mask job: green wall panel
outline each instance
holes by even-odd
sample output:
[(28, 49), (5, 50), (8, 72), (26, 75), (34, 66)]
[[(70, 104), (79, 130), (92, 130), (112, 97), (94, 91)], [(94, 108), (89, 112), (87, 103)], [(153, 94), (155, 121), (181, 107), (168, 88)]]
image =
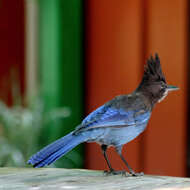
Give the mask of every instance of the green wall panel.
[[(57, 115), (62, 114), (66, 116), (65, 118), (53, 120), (44, 126), (42, 141), (42, 145), (49, 143), (73, 130), (81, 121), (83, 108), (82, 104), (83, 88), (82, 83), (83, 69), (82, 58), (83, 60), (82, 40), (82, 32), (83, 27), (82, 22), (82, 0), (39, 0), (39, 41), (40, 81), (41, 94), (45, 105), (45, 110), (46, 112), (54, 110)], [(82, 148), (79, 147), (55, 163), (57, 166), (68, 167), (82, 167)]]

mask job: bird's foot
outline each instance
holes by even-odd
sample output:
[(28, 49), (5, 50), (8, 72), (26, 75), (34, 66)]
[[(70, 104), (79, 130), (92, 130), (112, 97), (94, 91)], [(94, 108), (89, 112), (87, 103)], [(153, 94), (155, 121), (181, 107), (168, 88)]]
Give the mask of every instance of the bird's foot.
[(131, 176), (139, 177), (144, 175), (144, 173), (143, 172), (137, 173), (136, 174), (133, 170), (131, 173), (130, 171)]
[(116, 175), (129, 176), (131, 175), (127, 172), (123, 170), (119, 171), (114, 170), (110, 170), (108, 171), (104, 171), (104, 174), (107, 176)]

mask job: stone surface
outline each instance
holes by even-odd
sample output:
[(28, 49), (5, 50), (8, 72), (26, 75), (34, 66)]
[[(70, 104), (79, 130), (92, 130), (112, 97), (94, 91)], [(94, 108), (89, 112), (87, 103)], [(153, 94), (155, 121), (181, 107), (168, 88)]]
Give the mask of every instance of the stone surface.
[(180, 189), (185, 190), (190, 189), (190, 178), (183, 178), (160, 176), (148, 176), (148, 175), (137, 177), (127, 177), (119, 175), (115, 176), (105, 176), (102, 171), (96, 171), (77, 169), (67, 169), (45, 168), (41, 169), (27, 168), (0, 168), (0, 189), (7, 190), (7, 189), (32, 190), (36, 190), (43, 189), (47, 190), (51, 189), (60, 190), (96, 190), (94, 189), (103, 190), (107, 189), (112, 190), (133, 190), (138, 189), (147, 190), (151, 189), (158, 190), (172, 190), (170, 189), (178, 190)]

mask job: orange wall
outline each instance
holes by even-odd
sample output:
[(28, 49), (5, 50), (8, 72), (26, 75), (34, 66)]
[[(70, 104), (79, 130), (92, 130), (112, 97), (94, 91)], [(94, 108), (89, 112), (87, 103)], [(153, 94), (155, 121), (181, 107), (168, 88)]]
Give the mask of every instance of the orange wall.
[(186, 89), (187, 51), (187, 9), (186, 11), (187, 3), (185, 0), (174, 0), (172, 1), (158, 0), (153, 1), (149, 0), (147, 4), (147, 31), (146, 54), (148, 55), (152, 52), (157, 51), (161, 56), (162, 66), (168, 83), (174, 84), (180, 87), (180, 91), (174, 93), (168, 96), (162, 104), (158, 105), (154, 112), (147, 131), (146, 132), (145, 161), (145, 173), (163, 174), (165, 175), (184, 176), (185, 175), (186, 165), (186, 109), (187, 111), (186, 102)]
[[(86, 106), (87, 113), (89, 113), (102, 104), (119, 94), (124, 94), (129, 93), (135, 89), (140, 81), (143, 73), (143, 66), (145, 62), (145, 57), (156, 51), (160, 54), (164, 72), (166, 75), (168, 82), (180, 86), (180, 91), (172, 94), (161, 104), (156, 107), (147, 130), (144, 135), (138, 138), (124, 147), (123, 153), (131, 166), (137, 171), (143, 170), (149, 174), (171, 175), (182, 176), (186, 175), (185, 170), (185, 166), (186, 162), (185, 157), (186, 149), (185, 145), (186, 115), (185, 98), (186, 76), (184, 75), (187, 63), (186, 58), (186, 0), (179, 1), (175, 0), (171, 3), (167, 3), (163, 0), (148, 1), (130, 0), (121, 0), (117, 1), (113, 0), (102, 0), (100, 1), (92, 0), (87, 2), (86, 7), (86, 65), (87, 69), (86, 78), (86, 95), (87, 99)], [(98, 144), (88, 144), (86, 151), (86, 168), (95, 169), (106, 169), (107, 167)], [(114, 167), (120, 169), (124, 167), (118, 155), (112, 149), (108, 155)]]

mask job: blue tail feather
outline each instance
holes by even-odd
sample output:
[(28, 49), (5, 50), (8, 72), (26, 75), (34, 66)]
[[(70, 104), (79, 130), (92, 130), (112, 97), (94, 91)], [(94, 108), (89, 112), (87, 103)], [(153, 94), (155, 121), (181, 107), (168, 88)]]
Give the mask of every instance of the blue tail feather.
[(44, 148), (35, 154), (29, 159), (28, 164), (32, 164), (33, 166), (37, 168), (42, 167), (46, 165), (48, 165), (52, 163), (71, 150), (76, 146), (82, 142), (84, 141), (84, 137), (80, 135), (73, 135), (72, 131), (71, 133), (70, 133), (64, 137), (61, 138), (49, 145)]

